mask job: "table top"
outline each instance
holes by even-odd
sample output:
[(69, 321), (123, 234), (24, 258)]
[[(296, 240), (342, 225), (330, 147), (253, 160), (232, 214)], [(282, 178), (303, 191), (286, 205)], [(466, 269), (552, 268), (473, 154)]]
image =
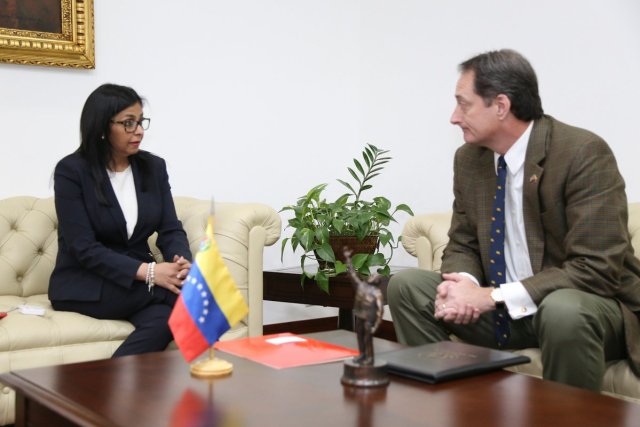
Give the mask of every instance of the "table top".
[[(341, 362), (278, 370), (220, 352), (215, 354), (235, 364), (231, 376), (212, 380), (197, 379), (190, 376), (188, 367), (177, 350), (137, 356), (32, 369), (2, 374), (0, 380), (81, 425), (122, 426), (187, 426), (191, 425), (278, 426), (496, 426), (633, 426), (640, 420), (640, 405), (579, 389), (504, 371), (433, 385), (393, 376), (387, 389), (356, 389), (343, 387), (339, 382), (344, 368)], [(356, 347), (355, 335), (345, 330), (308, 334), (313, 338)], [(398, 348), (399, 344), (383, 340), (375, 340), (377, 358), (383, 358), (383, 352)]]

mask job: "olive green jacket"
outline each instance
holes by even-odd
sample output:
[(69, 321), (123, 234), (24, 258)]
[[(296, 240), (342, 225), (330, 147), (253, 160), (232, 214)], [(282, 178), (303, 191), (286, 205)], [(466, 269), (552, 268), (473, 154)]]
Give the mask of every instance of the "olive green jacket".
[[(591, 132), (564, 124), (548, 115), (534, 122), (527, 150), (524, 168), (523, 199), (523, 212), (526, 235), (533, 275), (521, 281), (536, 305), (555, 289), (572, 288), (618, 300), (623, 312), (627, 345), (634, 372), (640, 374), (640, 262), (634, 255), (628, 230), (628, 215), (624, 181), (619, 172), (614, 155), (604, 140)], [(454, 200), (452, 223), (449, 232), (449, 243), (444, 251), (442, 272), (463, 271), (472, 274), (484, 284), (488, 276), (491, 217), (496, 177), (493, 151), (466, 143), (456, 151), (454, 169)]]

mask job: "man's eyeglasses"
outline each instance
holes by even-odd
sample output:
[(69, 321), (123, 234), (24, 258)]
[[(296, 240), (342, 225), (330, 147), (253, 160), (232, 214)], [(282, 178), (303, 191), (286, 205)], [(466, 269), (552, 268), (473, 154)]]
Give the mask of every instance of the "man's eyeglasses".
[(143, 118), (138, 121), (131, 119), (121, 121), (117, 121), (111, 120), (111, 123), (117, 124), (121, 124), (124, 128), (125, 132), (130, 133), (135, 132), (138, 126), (141, 126), (143, 130), (148, 130), (150, 125), (150, 118)]

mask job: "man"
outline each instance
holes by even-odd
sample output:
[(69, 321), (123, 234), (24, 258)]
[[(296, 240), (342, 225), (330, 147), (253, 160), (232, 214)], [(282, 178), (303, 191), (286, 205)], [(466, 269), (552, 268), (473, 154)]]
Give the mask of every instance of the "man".
[(457, 103), (450, 122), (462, 128), (465, 144), (457, 150), (454, 163), (454, 204), (448, 244), (443, 255), (442, 274), (414, 269), (401, 272), (392, 277), (388, 290), (388, 300), (399, 341), (411, 345), (447, 340), (452, 333), (467, 342), (483, 346), (510, 349), (537, 347), (541, 348), (544, 378), (592, 390), (600, 390), (607, 361), (628, 358), (636, 376), (640, 373), (640, 261), (634, 256), (627, 227), (627, 203), (623, 181), (611, 150), (601, 138), (588, 131), (569, 126), (543, 114), (535, 72), (527, 60), (512, 50), (499, 50), (478, 55), (460, 64), (460, 75), (455, 94)]

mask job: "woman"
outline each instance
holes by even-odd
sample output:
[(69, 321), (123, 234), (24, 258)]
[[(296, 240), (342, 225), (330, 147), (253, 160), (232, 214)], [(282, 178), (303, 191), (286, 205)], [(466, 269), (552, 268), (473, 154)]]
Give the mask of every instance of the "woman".
[[(78, 312), (92, 317), (104, 319), (126, 319), (135, 326), (135, 330), (114, 353), (113, 357), (163, 350), (173, 339), (167, 321), (191, 264), (191, 255), (186, 235), (176, 214), (164, 160), (139, 148), (151, 120), (143, 116), (143, 101), (133, 89), (106, 83), (96, 89), (85, 102), (80, 121), (81, 141), (79, 149), (62, 159), (56, 166), (54, 176), (55, 205), (59, 223), (58, 234), (59, 248), (55, 267), (50, 280), (49, 295), (53, 309)], [(157, 243), (165, 259), (173, 262), (155, 263), (146, 240), (153, 232), (158, 232)]]

